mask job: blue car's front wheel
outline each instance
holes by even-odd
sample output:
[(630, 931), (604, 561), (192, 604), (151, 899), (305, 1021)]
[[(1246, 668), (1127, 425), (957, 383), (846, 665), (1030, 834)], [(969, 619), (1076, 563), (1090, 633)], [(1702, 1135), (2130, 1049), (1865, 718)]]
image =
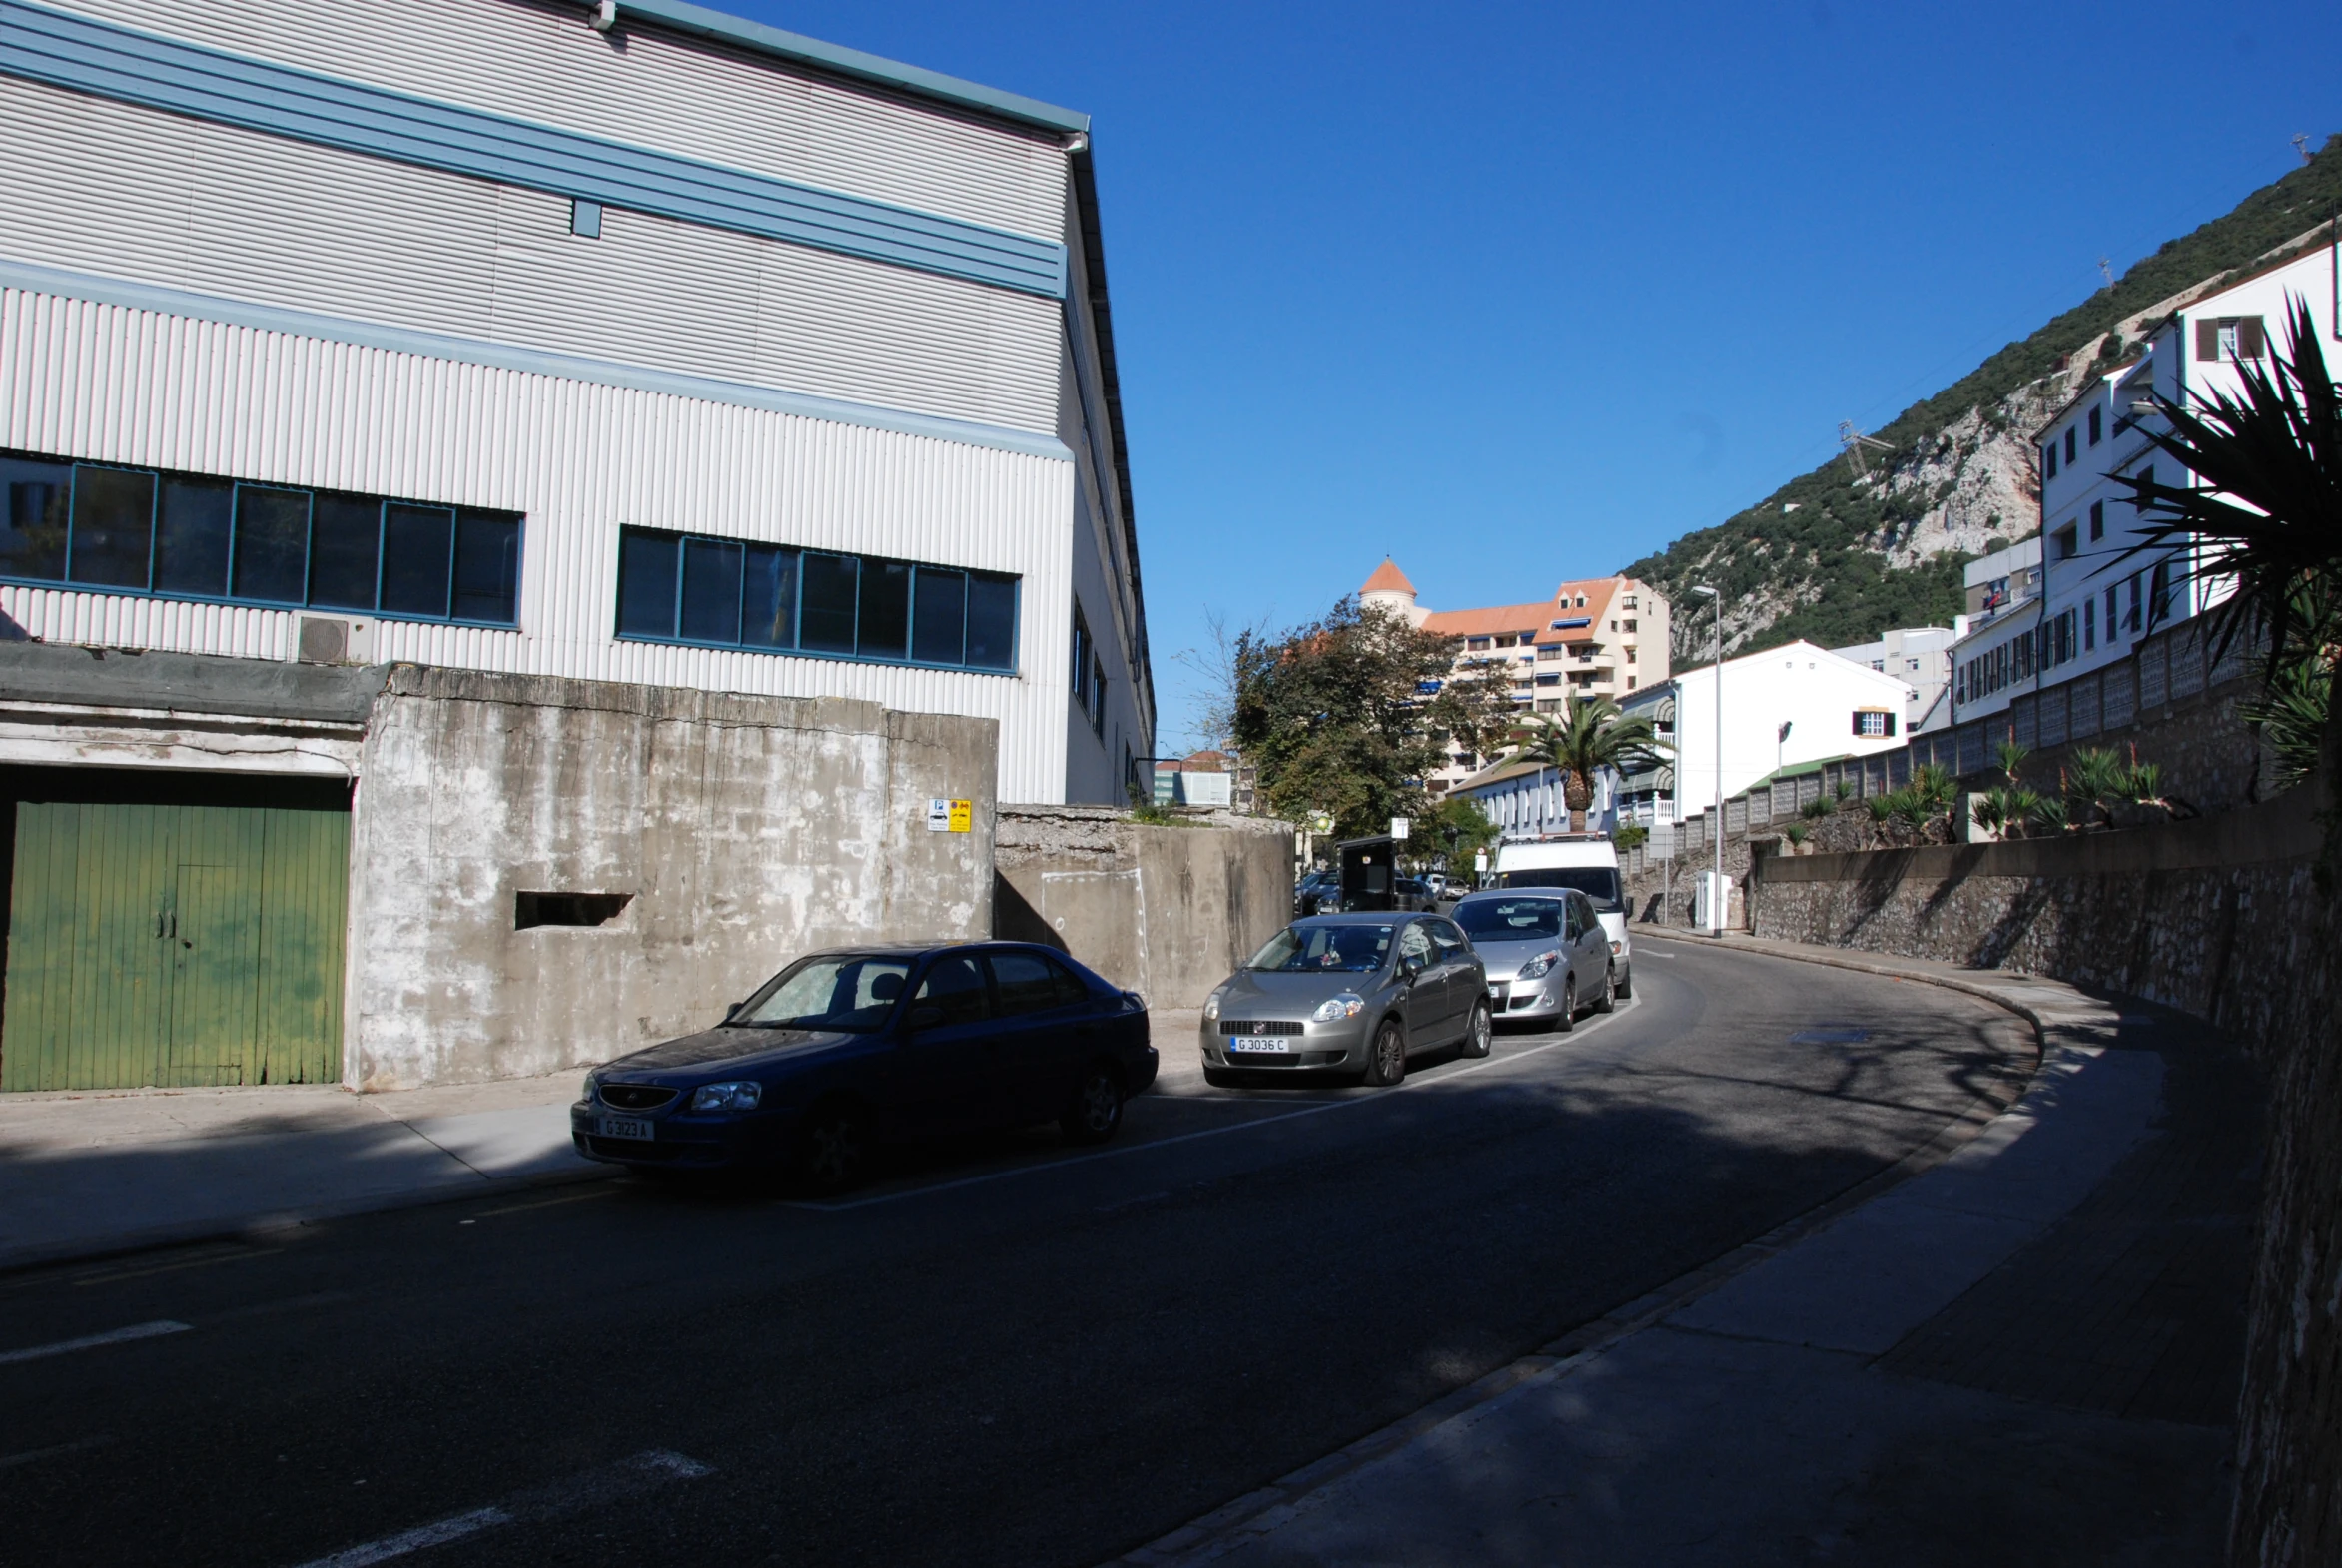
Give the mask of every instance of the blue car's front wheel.
[(857, 1108), (837, 1102), (816, 1108), (801, 1134), (797, 1163), (799, 1176), (816, 1193), (832, 1193), (845, 1190), (859, 1181), (867, 1170), (870, 1154), (871, 1136), (868, 1121)]
[(1061, 1117), (1061, 1129), (1070, 1141), (1082, 1144), (1103, 1143), (1113, 1137), (1123, 1119), (1124, 1097), (1120, 1076), (1108, 1065), (1101, 1061), (1086, 1068), (1070, 1103)]

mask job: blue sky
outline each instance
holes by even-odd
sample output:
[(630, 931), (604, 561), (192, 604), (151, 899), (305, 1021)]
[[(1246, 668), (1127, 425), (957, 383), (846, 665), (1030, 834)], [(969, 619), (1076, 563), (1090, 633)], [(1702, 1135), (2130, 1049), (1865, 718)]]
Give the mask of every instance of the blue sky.
[(1839, 419), (1874, 428), (2098, 287), (2100, 256), (2120, 270), (2295, 165), (2291, 136), (2341, 130), (2342, 7), (2324, 4), (1929, 5), (1319, 6), (715, 2), (775, 24), (1092, 113), (1166, 755), (1179, 751), (1194, 705), (1176, 653), (1203, 641), (1205, 613), (1282, 625), (1318, 614), (1391, 552), (1435, 608), (1518, 601), (1617, 567), (1740, 508), (1834, 453)]

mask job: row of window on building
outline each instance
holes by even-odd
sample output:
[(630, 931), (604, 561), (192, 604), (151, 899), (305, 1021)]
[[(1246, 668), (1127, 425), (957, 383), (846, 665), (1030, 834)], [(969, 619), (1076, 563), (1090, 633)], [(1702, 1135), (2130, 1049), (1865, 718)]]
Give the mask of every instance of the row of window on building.
[[(0, 451), (0, 579), (121, 594), (363, 613), (390, 618), (516, 627), (523, 518), (514, 513)], [(621, 530), (616, 634), (623, 638), (1004, 672), (1015, 668), (1019, 579), (1009, 574), (624, 526)], [(1092, 719), (1102, 723), (1104, 670), (1096, 664)]]
[(381, 496), (255, 483), (169, 470), (87, 463), (7, 451), (0, 461), (0, 578), (124, 594), (364, 612), (397, 618), (513, 625), (516, 617), (521, 521), (518, 515)]
[(629, 527), (620, 530), (619, 637), (1002, 672), (1015, 667), (1018, 582), (1011, 576), (881, 557), (827, 552)]
[(1104, 664), (1084, 615), (1076, 606), (1073, 635), (1071, 689), (1077, 711), (1082, 713), (1095, 733), (1104, 736), (1108, 681)]
[(2095, 651), (2102, 639), (2107, 645), (2154, 628), (2169, 618), (2174, 604), (2169, 563), (2160, 561), (2150, 571), (2134, 572), (2014, 638), (1962, 661), (1955, 673), (1954, 703), (1976, 702)]

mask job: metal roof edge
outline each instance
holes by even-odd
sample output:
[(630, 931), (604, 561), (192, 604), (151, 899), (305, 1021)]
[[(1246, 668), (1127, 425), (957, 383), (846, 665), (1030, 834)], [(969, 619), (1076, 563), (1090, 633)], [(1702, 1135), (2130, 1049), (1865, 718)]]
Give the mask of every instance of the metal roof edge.
[(1023, 124), (1061, 132), (1087, 133), (1091, 124), (1089, 115), (1030, 98), (800, 35), (683, 0), (617, 0), (620, 18), (634, 18), (680, 33), (724, 43), (860, 81), (872, 83)]

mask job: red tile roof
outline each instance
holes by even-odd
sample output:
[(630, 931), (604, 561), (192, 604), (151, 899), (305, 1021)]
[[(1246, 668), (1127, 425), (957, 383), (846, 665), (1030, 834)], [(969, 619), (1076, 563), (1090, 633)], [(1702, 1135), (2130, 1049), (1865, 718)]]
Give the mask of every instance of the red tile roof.
[(1389, 592), (1400, 592), (1412, 595), (1417, 591), (1411, 582), (1387, 555), (1385, 560), (1370, 576), (1362, 586), (1360, 593)]

